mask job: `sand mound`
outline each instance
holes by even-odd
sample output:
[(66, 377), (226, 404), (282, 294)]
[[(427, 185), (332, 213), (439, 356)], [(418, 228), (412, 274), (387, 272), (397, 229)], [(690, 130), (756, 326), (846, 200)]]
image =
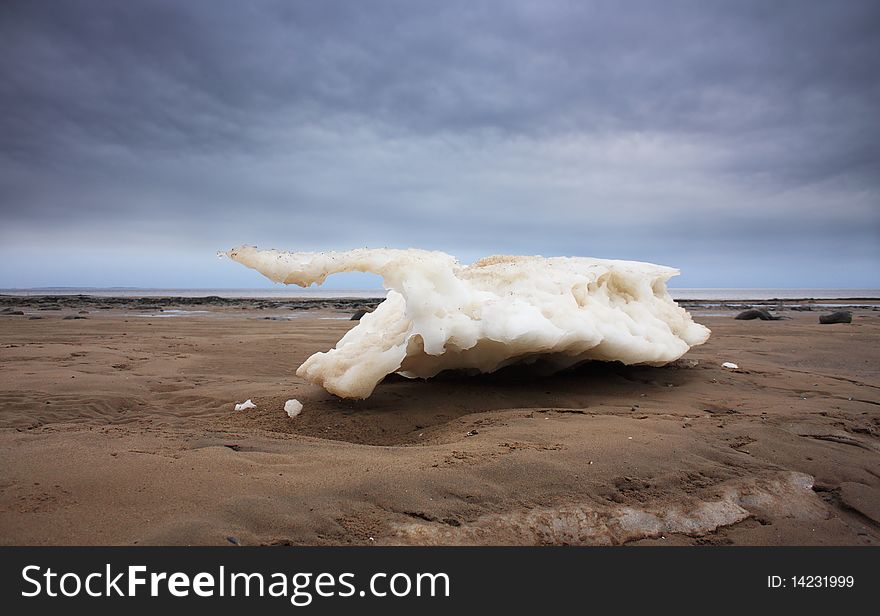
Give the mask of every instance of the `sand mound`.
[(483, 516), (473, 523), (456, 527), (434, 523), (411, 523), (398, 526), (396, 542), (430, 545), (507, 543), (520, 545), (539, 544), (616, 545), (636, 540), (674, 534), (701, 536), (725, 526), (736, 524), (758, 513), (766, 515), (778, 515), (808, 520), (824, 517), (824, 507), (812, 489), (814, 477), (798, 472), (783, 472), (765, 477), (732, 481), (717, 488), (717, 494), (707, 498), (672, 503), (660, 501), (642, 506), (597, 506), (593, 504), (571, 505)]

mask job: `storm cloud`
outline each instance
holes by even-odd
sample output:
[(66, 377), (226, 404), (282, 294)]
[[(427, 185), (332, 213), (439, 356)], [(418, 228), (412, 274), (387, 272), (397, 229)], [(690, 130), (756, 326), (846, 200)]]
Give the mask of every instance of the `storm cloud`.
[(0, 287), (69, 285), (188, 286), (259, 286), (261, 279), (213, 256), (216, 250), (243, 243), (302, 250), (370, 246), (421, 247), (445, 250), (467, 261), (490, 253), (564, 254), (648, 260), (683, 268), (679, 286), (880, 287), (880, 4), (871, 1), (813, 2), (108, 2), (83, 0), (67, 2), (6, 1), (0, 7), (0, 211)]

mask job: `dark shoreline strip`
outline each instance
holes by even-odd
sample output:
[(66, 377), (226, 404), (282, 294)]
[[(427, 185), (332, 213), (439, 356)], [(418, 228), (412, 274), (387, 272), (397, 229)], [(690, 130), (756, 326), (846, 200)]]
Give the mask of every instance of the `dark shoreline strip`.
[[(305, 298), (226, 298), (218, 296), (190, 297), (173, 296), (153, 297), (74, 295), (0, 295), (0, 307), (30, 308), (43, 310), (80, 308), (107, 309), (160, 309), (178, 307), (265, 309), (312, 310), (329, 309), (358, 311), (373, 309), (384, 301), (384, 297), (362, 298), (341, 297)], [(804, 298), (800, 299), (727, 300), (699, 299), (677, 300), (678, 304), (687, 309), (732, 310), (744, 310), (754, 306), (769, 307), (778, 310), (803, 310), (813, 306), (821, 310), (830, 305), (849, 308), (870, 310), (880, 308), (880, 298)]]
[(184, 306), (189, 307), (230, 308), (310, 310), (329, 309), (354, 310), (375, 308), (385, 298), (308, 298), (286, 299), (264, 298), (225, 298), (217, 296), (195, 297), (122, 297), (79, 295), (60, 295), (26, 296), (0, 295), (0, 307), (23, 307), (39, 309), (60, 309), (82, 308), (105, 309), (159, 309)]

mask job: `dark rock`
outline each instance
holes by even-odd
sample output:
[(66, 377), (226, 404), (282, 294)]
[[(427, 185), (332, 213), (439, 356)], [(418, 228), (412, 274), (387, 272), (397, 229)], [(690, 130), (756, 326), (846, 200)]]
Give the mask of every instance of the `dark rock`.
[(63, 317), (63, 320), (75, 320), (86, 319), (89, 318), (84, 316), (78, 315), (68, 315)]
[(738, 314), (735, 318), (737, 320), (752, 320), (756, 319), (765, 320), (781, 320), (782, 317), (772, 315), (770, 312), (764, 309), (749, 309)]
[(852, 313), (849, 311), (838, 311), (827, 315), (820, 315), (819, 320), (819, 324), (827, 324), (848, 323), (852, 323)]
[(38, 316), (31, 316), (30, 315), (29, 320), (40, 320), (44, 317)]
[(7, 309), (1, 312), (0, 311), (0, 315), (5, 316), (23, 316), (25, 312), (21, 311), (18, 311)]
[(240, 546), (241, 544), (240, 540), (237, 537), (233, 536), (227, 536), (226, 539), (229, 543), (233, 545)]
[(364, 315), (368, 313), (368, 311), (362, 309), (357, 311), (351, 316), (350, 320), (357, 321), (359, 321)]

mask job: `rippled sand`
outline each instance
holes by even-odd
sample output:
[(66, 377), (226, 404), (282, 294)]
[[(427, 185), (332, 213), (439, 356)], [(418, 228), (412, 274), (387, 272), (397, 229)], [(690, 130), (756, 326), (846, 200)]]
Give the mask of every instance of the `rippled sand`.
[[(727, 315), (699, 316), (714, 336), (671, 367), (645, 368), (598, 364), (543, 379), (518, 368), (479, 378), (444, 376), (425, 382), (389, 376), (366, 401), (343, 401), (294, 376), (297, 366), (312, 353), (329, 348), (352, 325), (341, 312), (318, 310), (287, 320), (291, 313), (208, 306), (209, 314), (154, 318), (115, 308), (68, 320), (52, 310), (0, 318), (0, 535), (2, 543), (55, 544), (224, 544), (230, 536), (243, 543), (599, 543), (876, 544), (880, 539), (880, 354), (880, 312), (857, 310), (852, 325), (819, 326), (816, 312), (791, 313), (788, 321), (735, 321)], [(292, 397), (304, 403), (302, 415), (289, 420), (282, 407)], [(232, 404), (251, 398), (258, 408), (236, 414)], [(725, 360), (739, 364), (738, 372), (720, 368)]]

